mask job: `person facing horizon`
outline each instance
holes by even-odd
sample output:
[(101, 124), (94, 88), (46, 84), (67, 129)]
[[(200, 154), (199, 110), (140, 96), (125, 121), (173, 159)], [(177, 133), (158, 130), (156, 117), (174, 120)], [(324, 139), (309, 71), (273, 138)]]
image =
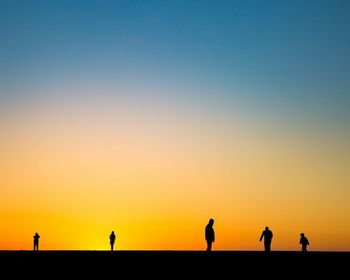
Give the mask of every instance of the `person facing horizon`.
[(304, 233), (301, 233), (300, 235), (300, 239), (299, 244), (301, 244), (302, 248), (301, 246), (301, 251), (304, 252), (308, 251), (307, 250), (307, 246), (309, 245), (309, 241), (308, 240), (305, 236)]
[(214, 221), (215, 220), (211, 218), (205, 228), (205, 239), (207, 244), (207, 248), (206, 251), (208, 251), (208, 252), (212, 250), (212, 243), (215, 242), (215, 233), (213, 227)]
[(37, 231), (33, 237), (34, 241), (34, 249), (32, 250), (37, 251), (39, 250), (39, 239), (40, 237), (38, 233), (37, 234)]
[(264, 238), (264, 246), (265, 252), (270, 252), (271, 250), (271, 245), (273, 234), (271, 230), (270, 230), (268, 226), (266, 226), (261, 235), (259, 241), (260, 239), (260, 243)]
[(114, 245), (116, 237), (115, 233), (113, 232), (115, 231), (112, 231), (109, 237), (111, 249), (112, 252), (114, 249)]

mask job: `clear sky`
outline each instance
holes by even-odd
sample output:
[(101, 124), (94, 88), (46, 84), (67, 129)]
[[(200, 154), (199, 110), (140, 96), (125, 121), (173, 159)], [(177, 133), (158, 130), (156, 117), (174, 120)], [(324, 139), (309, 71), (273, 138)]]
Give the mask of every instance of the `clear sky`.
[(217, 238), (212, 250), (263, 250), (258, 238), (266, 225), (275, 233), (271, 250), (300, 250), (299, 235), (303, 231), (310, 241), (309, 250), (350, 250), (350, 2), (334, 0), (324, 1), (245, 1), (225, 0), (143, 1), (139, 0), (101, 1), (50, 0), (34, 1), (0, 0), (0, 245), (3, 250), (33, 249), (33, 234), (38, 231), (41, 236), (39, 248), (45, 250), (109, 250), (109, 233), (114, 230), (117, 236), (115, 250), (205, 250), (204, 227), (212, 217)]

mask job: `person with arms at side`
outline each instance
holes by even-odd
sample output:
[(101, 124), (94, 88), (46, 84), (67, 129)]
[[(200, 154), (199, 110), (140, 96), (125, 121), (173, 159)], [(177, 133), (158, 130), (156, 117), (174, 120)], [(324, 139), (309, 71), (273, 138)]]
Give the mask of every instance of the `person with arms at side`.
[(215, 220), (211, 218), (205, 228), (205, 239), (207, 244), (207, 248), (206, 251), (208, 251), (208, 252), (212, 250), (212, 243), (215, 242), (215, 233), (213, 227), (214, 221)]
[(38, 251), (39, 249), (39, 239), (40, 237), (38, 233), (36, 232), (34, 236), (33, 235), (34, 243), (34, 251)]
[(111, 251), (114, 251), (114, 245), (116, 237), (115, 233), (113, 232), (115, 231), (112, 231), (109, 237), (111, 249)]

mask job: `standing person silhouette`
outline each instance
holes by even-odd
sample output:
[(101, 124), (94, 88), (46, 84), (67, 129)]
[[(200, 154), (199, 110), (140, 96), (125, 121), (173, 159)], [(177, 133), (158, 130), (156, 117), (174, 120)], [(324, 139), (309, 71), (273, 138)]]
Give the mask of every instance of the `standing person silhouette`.
[(262, 233), (260, 237), (260, 243), (264, 238), (264, 244), (265, 252), (270, 252), (271, 250), (271, 245), (273, 234), (271, 230), (266, 226)]
[(111, 249), (112, 252), (114, 249), (114, 245), (116, 237), (115, 233), (113, 232), (115, 231), (112, 231), (109, 237)]
[(300, 238), (299, 245), (300, 243), (302, 247), (301, 251), (302, 249), (302, 252), (306, 252), (307, 250), (307, 246), (309, 245), (309, 241), (308, 240), (305, 236), (304, 233), (302, 233), (300, 234)]
[(214, 221), (215, 220), (211, 218), (205, 228), (205, 237), (207, 245), (207, 247), (206, 251), (208, 251), (208, 252), (212, 250), (212, 243), (215, 242), (215, 233), (213, 227)]
[(38, 251), (39, 249), (39, 239), (40, 237), (38, 233), (36, 232), (34, 236), (33, 235), (34, 243), (34, 251)]

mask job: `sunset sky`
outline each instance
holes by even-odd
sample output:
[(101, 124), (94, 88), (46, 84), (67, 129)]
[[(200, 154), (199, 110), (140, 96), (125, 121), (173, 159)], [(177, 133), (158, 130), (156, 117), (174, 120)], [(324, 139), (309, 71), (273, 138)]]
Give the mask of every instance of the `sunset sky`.
[(263, 244), (259, 242), (260, 233), (268, 225), (273, 232), (272, 250), (300, 250), (299, 235), (303, 231), (310, 242), (309, 250), (349, 251), (350, 245), (350, 1), (328, 0), (265, 1), (221, 0), (146, 1), (138, 0), (95, 1), (57, 0), (35, 1), (0, 0), (0, 250), (33, 250), (33, 233), (40, 233), (39, 250), (109, 250), (109, 234), (113, 229), (116, 234), (115, 250), (205, 250), (204, 227), (213, 217), (216, 237), (212, 250), (263, 250)]

